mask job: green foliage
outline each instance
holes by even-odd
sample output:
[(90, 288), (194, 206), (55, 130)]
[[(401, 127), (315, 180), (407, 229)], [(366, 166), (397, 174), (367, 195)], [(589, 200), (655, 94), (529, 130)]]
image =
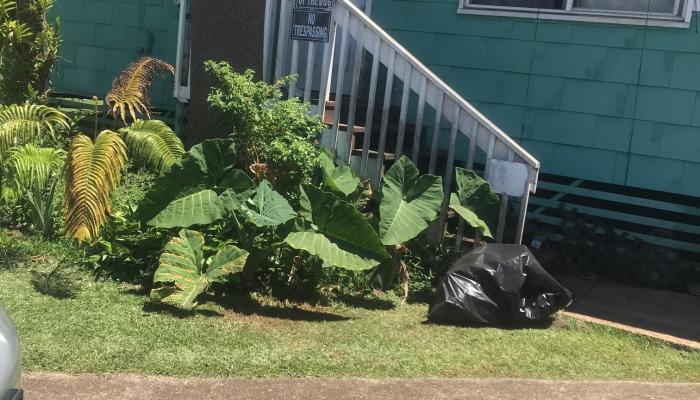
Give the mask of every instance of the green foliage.
[(451, 194), (450, 201), (450, 207), (456, 212), (472, 227), (478, 230), (483, 235), (492, 239), (491, 229), (497, 225), (498, 219), (500, 200), (499, 195), (492, 191), (488, 183), (472, 171), (466, 170), (459, 167), (455, 169), (455, 180), (457, 188), (457, 192)]
[(65, 202), (67, 211), (65, 228), (66, 236), (79, 242), (90, 241), (98, 237), (106, 218), (106, 214), (111, 210), (110, 197), (119, 184), (126, 162), (126, 146), (117, 133), (109, 131), (103, 131), (94, 142), (85, 135), (80, 134), (75, 137), (71, 145), (66, 166)]
[(354, 174), (350, 166), (346, 165), (336, 165), (333, 160), (332, 156), (326, 149), (322, 149), (319, 159), (319, 166), (322, 176), (322, 185), (329, 190), (333, 192), (341, 195), (346, 198), (357, 191), (358, 187), (361, 183), (359, 178)]
[(139, 206), (137, 212), (137, 217), (143, 222), (158, 228), (189, 227), (195, 225), (205, 225), (210, 224), (222, 218), (224, 214), (224, 203), (220, 195), (227, 189), (242, 191), (254, 186), (252, 182), (243, 172), (232, 168), (237, 156), (231, 139), (217, 139), (205, 141), (193, 147), (182, 159), (157, 179)]
[(7, 201), (16, 200), (24, 196), (26, 192), (39, 188), (43, 189), (49, 186), (50, 181), (62, 176), (66, 153), (61, 150), (53, 148), (40, 148), (30, 144), (13, 148), (9, 151), (8, 156), (3, 165), (3, 176), (2, 197)]
[(467, 224), (481, 233), (481, 235), (487, 238), (494, 239), (489, 227), (476, 213), (469, 208), (461, 204), (458, 194), (451, 193), (449, 207), (457, 213)]
[(249, 199), (242, 207), (247, 219), (252, 223), (258, 227), (271, 226), (277, 226), (285, 223), (296, 216), (296, 214), (285, 198), (281, 195), (273, 190), (270, 184), (267, 180), (263, 180), (258, 187), (254, 196)]
[(69, 118), (57, 109), (47, 106), (31, 104), (0, 106), (0, 161), (10, 148), (25, 144), (55, 144), (59, 142), (58, 133), (69, 129)]
[(236, 161), (236, 167), (246, 171), (251, 169), (258, 179), (266, 178), (282, 193), (296, 195), (300, 184), (309, 183), (312, 173), (318, 162), (317, 136), (326, 128), (320, 117), (311, 115), (309, 105), (300, 103), (297, 99), (283, 100), (280, 88), (290, 81), (288, 77), (272, 85), (262, 82), (253, 82), (254, 73), (250, 70), (243, 74), (235, 73), (228, 63), (208, 61), (205, 65), (206, 70), (215, 78), (215, 86), (211, 91), (208, 98), (209, 103), (213, 109), (217, 110), (224, 126), (229, 130), (239, 157)]
[(119, 186), (111, 197), (112, 212), (108, 217), (99, 238), (89, 248), (92, 260), (98, 273), (108, 275), (116, 279), (139, 282), (150, 286), (158, 257), (169, 237), (147, 226), (143, 227), (134, 217), (138, 205), (145, 196), (146, 192), (151, 188), (156, 177), (150, 172), (143, 170), (125, 172)]
[(394, 246), (403, 244), (413, 239), (427, 228), (429, 223), (433, 221), (437, 216), (444, 197), (441, 177), (430, 175), (420, 175), (416, 166), (404, 154), (386, 173), (382, 187), (382, 199), (380, 207), (379, 233), (383, 244), (387, 246)]
[(49, 80), (52, 68), (57, 58), (60, 41), (58, 32), (59, 28), (59, 22), (58, 17), (54, 25), (49, 23), (47, 16), (53, 5), (54, 0), (0, 0), (0, 72), (0, 104), (18, 104), (30, 100), (43, 100), (49, 89)]
[(119, 130), (119, 132), (127, 146), (129, 158), (134, 165), (139, 168), (145, 168), (158, 173), (162, 173), (179, 160), (185, 152), (183, 144), (172, 129), (163, 122), (158, 120), (138, 120), (130, 125)]
[(243, 271), (242, 270), (249, 253), (234, 246), (226, 246), (209, 258), (205, 258), (203, 247), (205, 242), (203, 235), (199, 232), (183, 229), (178, 236), (174, 238), (166, 245), (164, 253), (160, 256), (160, 264), (154, 275), (154, 281), (163, 285), (151, 291), (151, 298), (185, 308), (193, 308), (196, 304), (196, 298), (208, 288), (211, 283), (218, 282), (224, 282), (229, 275)]
[(132, 215), (136, 210), (139, 204), (153, 185), (156, 178), (155, 174), (147, 170), (141, 169), (134, 171), (127, 168), (127, 172), (123, 175), (119, 186), (113, 194), (111, 200), (112, 208), (114, 213), (120, 213), (126, 215)]
[(306, 186), (303, 191), (301, 201), (304, 218), (312, 223), (311, 229), (301, 232), (291, 232), (284, 241), (293, 248), (306, 251), (321, 258), (326, 265), (352, 270), (367, 270), (377, 265), (389, 256), (381, 242), (379, 237), (361, 213), (350, 204), (330, 194), (312, 186)]
[(46, 238), (50, 237), (54, 231), (54, 216), (56, 201), (56, 188), (63, 175), (63, 166), (65, 158), (65, 152), (51, 148), (38, 148), (32, 145), (24, 145), (10, 150), (8, 158), (5, 163), (4, 174), (6, 184), (3, 188), (3, 198), (15, 201), (22, 198), (28, 206), (33, 227)]

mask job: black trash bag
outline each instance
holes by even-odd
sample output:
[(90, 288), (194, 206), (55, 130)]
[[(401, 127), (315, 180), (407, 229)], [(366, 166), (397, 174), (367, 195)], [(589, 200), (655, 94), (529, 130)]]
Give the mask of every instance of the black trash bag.
[(526, 246), (522, 245), (487, 244), (472, 251), (454, 262), (438, 286), (436, 296), (429, 309), (428, 317), (432, 322), (444, 323), (512, 325), (525, 325), (532, 322), (546, 320), (557, 311), (569, 306), (573, 299), (573, 294), (546, 272)]

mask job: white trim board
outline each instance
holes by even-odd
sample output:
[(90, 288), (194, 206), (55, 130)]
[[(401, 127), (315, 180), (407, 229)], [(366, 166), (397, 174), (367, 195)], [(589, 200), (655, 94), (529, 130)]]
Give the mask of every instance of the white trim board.
[(497, 6), (476, 5), (470, 4), (470, 0), (460, 0), (457, 14), (495, 16), (552, 20), (574, 21), (629, 25), (644, 25), (661, 27), (688, 28), (694, 11), (700, 11), (700, 0), (689, 0), (680, 16), (675, 17), (670, 15), (658, 14), (632, 13), (592, 10), (584, 10), (572, 8), (573, 0), (568, 0), (566, 10), (550, 9), (533, 9)]

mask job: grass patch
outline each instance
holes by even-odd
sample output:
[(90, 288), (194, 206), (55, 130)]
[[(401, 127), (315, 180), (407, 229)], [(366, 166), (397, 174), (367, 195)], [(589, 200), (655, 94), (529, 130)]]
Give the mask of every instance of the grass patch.
[(0, 267), (0, 300), (15, 320), (22, 340), (25, 370), (73, 373), (99, 373), (122, 372), (155, 375), (218, 377), (508, 377), (669, 381), (700, 381), (700, 352), (675, 349), (657, 341), (600, 326), (587, 324), (566, 318), (558, 320), (549, 328), (514, 330), (441, 326), (425, 323), (426, 304), (396, 305), (395, 298), (354, 300), (325, 306), (294, 305), (259, 297), (235, 297), (207, 303), (191, 313), (152, 304), (138, 286), (95, 280), (91, 274), (76, 266), (66, 265), (56, 270), (51, 254), (55, 249), (47, 248), (48, 257), (23, 258), (19, 265)]

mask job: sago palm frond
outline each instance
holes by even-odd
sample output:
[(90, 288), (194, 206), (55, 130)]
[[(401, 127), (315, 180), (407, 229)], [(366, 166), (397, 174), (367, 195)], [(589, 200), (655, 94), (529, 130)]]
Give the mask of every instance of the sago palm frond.
[(91, 240), (97, 237), (105, 221), (106, 215), (110, 210), (110, 196), (119, 184), (127, 158), (127, 152), (125, 143), (117, 133), (106, 130), (99, 134), (94, 143), (89, 137), (80, 134), (75, 137), (70, 148), (66, 165), (66, 171), (65, 200), (67, 209), (65, 229), (67, 237), (82, 241)]
[(150, 87), (156, 76), (168, 72), (174, 73), (174, 67), (166, 62), (159, 59), (148, 57), (144, 57), (129, 65), (126, 70), (122, 71), (113, 82), (112, 88), (105, 98), (105, 100), (109, 107), (109, 113), (116, 118), (117, 113), (126, 126), (127, 111), (134, 122), (137, 120), (137, 114), (144, 114), (150, 118), (150, 97), (149, 93)]
[(46, 188), (49, 184), (49, 180), (62, 176), (66, 154), (63, 150), (52, 148), (43, 148), (28, 144), (23, 146), (14, 148), (9, 151), (7, 159), (4, 163), (4, 174), (3, 197), (9, 200), (15, 199), (21, 196), (24, 192), (32, 190), (36, 187), (41, 188)]
[(56, 132), (63, 129), (66, 130), (70, 128), (69, 119), (66, 115), (54, 108), (42, 105), (28, 104), (16, 105), (0, 106), (0, 160), (10, 148), (29, 143), (35, 143), (48, 138), (56, 141)]
[(158, 120), (138, 120), (130, 125), (119, 130), (120, 133), (127, 146), (129, 158), (136, 166), (150, 169), (158, 172), (162, 172), (180, 159), (185, 152), (184, 146), (173, 130), (163, 122)]

